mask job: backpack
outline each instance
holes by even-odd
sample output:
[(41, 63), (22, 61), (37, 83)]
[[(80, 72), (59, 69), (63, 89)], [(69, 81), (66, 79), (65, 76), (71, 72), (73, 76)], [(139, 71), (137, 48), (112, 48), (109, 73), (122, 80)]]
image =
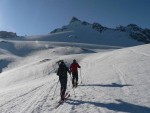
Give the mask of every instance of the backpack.
[(77, 73), (78, 71), (77, 67), (78, 68), (80, 68), (79, 64), (77, 63), (72, 63), (70, 67), (71, 72)]
[(67, 67), (64, 65), (60, 65), (57, 72), (57, 75), (61, 77), (67, 76)]

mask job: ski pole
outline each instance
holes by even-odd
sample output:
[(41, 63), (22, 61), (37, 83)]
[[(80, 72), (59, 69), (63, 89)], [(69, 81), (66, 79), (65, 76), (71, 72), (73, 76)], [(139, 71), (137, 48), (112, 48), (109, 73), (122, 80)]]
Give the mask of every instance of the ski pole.
[(56, 89), (55, 87), (54, 93), (52, 97), (52, 101), (54, 98), (54, 96), (58, 85), (59, 79), (58, 80), (58, 81), (56, 85)]
[(71, 81), (71, 76), (70, 74), (69, 86), (70, 88), (72, 84)]
[(81, 69), (80, 70), (80, 71), (81, 83), (82, 85), (82, 80)]
[[(73, 87), (74, 97), (76, 97), (75, 92)], [(70, 74), (70, 79), (72, 84), (72, 78)]]
[[(70, 81), (71, 83), (69, 84), (72, 84), (72, 78), (70, 73)], [(70, 86), (71, 88), (71, 85)]]

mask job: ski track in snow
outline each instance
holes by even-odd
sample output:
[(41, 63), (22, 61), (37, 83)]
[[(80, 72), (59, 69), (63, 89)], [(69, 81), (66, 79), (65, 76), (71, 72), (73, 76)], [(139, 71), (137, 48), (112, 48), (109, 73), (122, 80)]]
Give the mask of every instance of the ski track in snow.
[[(125, 79), (125, 75), (115, 64), (112, 66), (114, 69), (114, 70), (119, 77), (122, 85), (123, 83), (124, 85), (127, 84), (126, 80)], [(127, 96), (128, 96), (130, 92), (128, 88), (129, 87), (124, 87), (122, 88), (124, 92)]]
[[(17, 111), (19, 113), (31, 113), (37, 111), (39, 111), (36, 113), (38, 113), (47, 99), (50, 94), (50, 97), (52, 97), (51, 92), (52, 91), (54, 86), (55, 86), (56, 83), (57, 82), (49, 84), (51, 83), (49, 82), (45, 84), (42, 84), (42, 85), (35, 88), (28, 92), (18, 96), (1, 105), (0, 106), (0, 112), (3, 112), (8, 113), (12, 112), (12, 113)], [(18, 111), (16, 110), (20, 107), (25, 108), (20, 111)], [(5, 108), (6, 106), (7, 110)], [(5, 110), (7, 111), (4, 111)]]
[[(14, 109), (18, 109), (16, 107), (20, 106), (21, 104), (29, 100), (26, 100), (26, 98), (32, 98), (32, 95), (34, 95), (40, 87), (44, 86), (43, 85), (39, 87), (38, 87), (24, 94), (20, 95), (17, 97), (16, 97), (13, 99), (9, 101), (4, 104), (3, 103), (0, 107), (1, 108), (3, 109), (0, 109), (1, 112), (7, 112), (5, 113), (9, 112), (13, 112)], [(3, 110), (6, 106), (7, 110), (8, 111), (3, 111)], [(12, 106), (13, 104), (13, 108)]]
[(20, 113), (26, 113), (27, 112), (31, 113), (38, 112), (36, 113), (40, 112), (45, 102), (50, 95), (53, 88), (55, 84), (55, 83), (51, 85), (53, 86), (50, 86), (50, 83), (48, 83), (44, 86), (46, 87), (44, 88), (40, 91), (38, 92), (40, 93), (36, 93), (36, 97), (32, 100), (32, 99), (26, 103), (26, 107), (24, 107), (24, 110)]
[(131, 49), (130, 50), (130, 51), (136, 54), (140, 54), (144, 56), (150, 57), (150, 54), (139, 51)]

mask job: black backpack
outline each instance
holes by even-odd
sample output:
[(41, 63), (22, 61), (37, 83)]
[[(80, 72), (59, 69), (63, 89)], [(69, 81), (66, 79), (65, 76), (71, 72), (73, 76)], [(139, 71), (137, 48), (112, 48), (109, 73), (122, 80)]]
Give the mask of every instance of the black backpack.
[(57, 70), (57, 75), (61, 77), (67, 76), (67, 67), (64, 65), (59, 65), (58, 72)]

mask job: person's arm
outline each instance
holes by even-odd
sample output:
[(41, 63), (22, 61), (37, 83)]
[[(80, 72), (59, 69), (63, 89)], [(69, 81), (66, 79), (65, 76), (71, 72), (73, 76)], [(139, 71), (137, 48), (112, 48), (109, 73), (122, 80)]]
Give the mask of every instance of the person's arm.
[(70, 75), (71, 73), (71, 72), (67, 66), (67, 71)]
[(80, 68), (82, 67), (77, 63), (77, 67)]
[(58, 68), (57, 73), (58, 77), (60, 74), (60, 68)]

